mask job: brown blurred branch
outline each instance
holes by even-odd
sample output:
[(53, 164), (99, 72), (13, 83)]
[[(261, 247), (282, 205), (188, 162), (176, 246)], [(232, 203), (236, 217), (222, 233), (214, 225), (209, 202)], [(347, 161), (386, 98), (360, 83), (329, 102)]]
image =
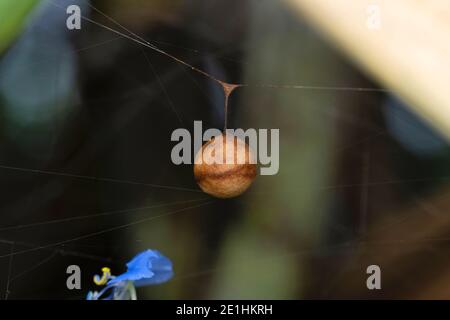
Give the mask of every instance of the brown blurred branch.
[[(448, 86), (450, 82), (450, 9), (447, 0), (414, 1), (402, 0), (285, 0), (293, 8), (318, 28), (366, 70), (382, 83), (393, 90), (408, 103), (412, 106), (415, 111), (450, 139), (450, 91)], [(370, 5), (378, 5), (380, 22), (379, 28), (370, 28)]]

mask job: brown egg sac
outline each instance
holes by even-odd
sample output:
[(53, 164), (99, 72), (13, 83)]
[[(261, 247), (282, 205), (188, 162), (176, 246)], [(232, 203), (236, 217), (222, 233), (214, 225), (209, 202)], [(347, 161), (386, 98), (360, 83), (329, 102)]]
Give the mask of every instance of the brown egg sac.
[(195, 157), (194, 168), (194, 173), (197, 183), (204, 192), (218, 198), (230, 198), (235, 197), (241, 194), (249, 188), (256, 176), (257, 172), (257, 167), (255, 159), (249, 146), (242, 140), (234, 136), (227, 136), (223, 134), (214, 138), (204, 144)]

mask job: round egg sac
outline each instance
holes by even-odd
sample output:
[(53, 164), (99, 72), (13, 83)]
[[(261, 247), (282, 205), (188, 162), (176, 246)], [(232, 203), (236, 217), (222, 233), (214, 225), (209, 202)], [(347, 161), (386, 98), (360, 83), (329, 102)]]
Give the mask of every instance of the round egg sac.
[(205, 193), (218, 198), (232, 198), (240, 195), (249, 188), (256, 176), (257, 172), (257, 164), (253, 153), (250, 147), (242, 140), (235, 136), (222, 134), (213, 138), (202, 146), (195, 157), (194, 166), (194, 172), (195, 178), (199, 186)]

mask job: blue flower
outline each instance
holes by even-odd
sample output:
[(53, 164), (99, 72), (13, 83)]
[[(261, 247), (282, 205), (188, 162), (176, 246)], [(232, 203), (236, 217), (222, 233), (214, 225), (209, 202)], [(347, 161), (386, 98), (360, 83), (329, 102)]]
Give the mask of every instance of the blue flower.
[[(104, 289), (99, 292), (89, 292), (87, 296), (87, 300), (136, 300), (136, 295), (135, 286), (139, 287), (158, 284), (168, 281), (173, 275), (173, 271), (172, 262), (166, 257), (156, 250), (147, 250), (134, 257), (131, 261), (127, 263), (127, 271), (119, 276), (112, 276), (109, 268), (102, 268), (103, 276), (94, 275), (94, 282), (98, 285), (107, 285)], [(104, 295), (109, 291), (110, 295)]]
[(114, 284), (123, 281), (134, 281), (134, 283), (137, 287), (162, 283), (168, 281), (173, 275), (173, 270), (171, 261), (156, 250), (146, 250), (133, 258), (127, 265), (128, 271), (110, 280), (107, 285)]

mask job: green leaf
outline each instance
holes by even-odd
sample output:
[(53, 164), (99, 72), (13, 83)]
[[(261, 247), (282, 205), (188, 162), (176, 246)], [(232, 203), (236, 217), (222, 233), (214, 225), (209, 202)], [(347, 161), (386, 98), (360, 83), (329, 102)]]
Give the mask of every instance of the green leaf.
[(0, 53), (7, 48), (22, 30), (26, 22), (26, 18), (31, 10), (40, 0), (0, 0)]

